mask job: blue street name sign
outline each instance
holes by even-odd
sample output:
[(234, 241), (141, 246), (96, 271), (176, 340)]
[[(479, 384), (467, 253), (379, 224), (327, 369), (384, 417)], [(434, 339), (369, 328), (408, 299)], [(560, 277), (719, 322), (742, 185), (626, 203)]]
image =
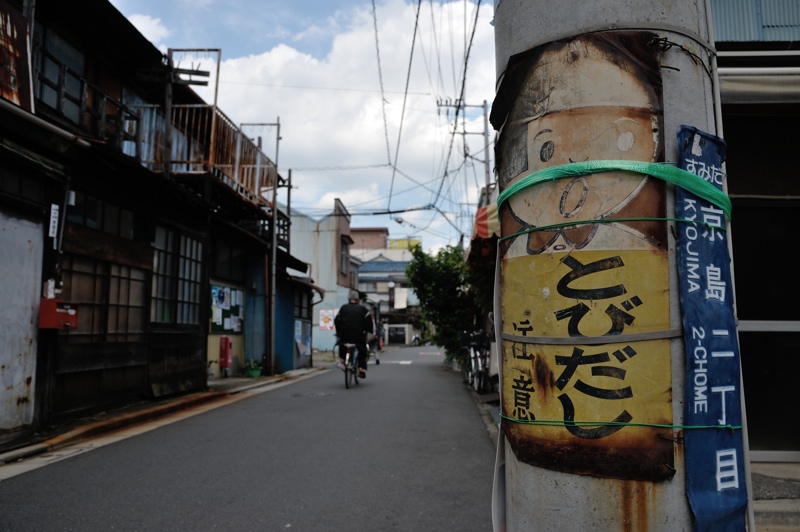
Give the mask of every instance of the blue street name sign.
[[(720, 530), (733, 531), (746, 529), (747, 490), (744, 470), (740, 358), (733, 302), (731, 265), (724, 214), (721, 208), (677, 187), (676, 192), (676, 216), (684, 221), (678, 223), (677, 254), (686, 357), (686, 374), (684, 423), (687, 494), (694, 515), (696, 531)], [(688, 126), (678, 128), (679, 153), (678, 166), (721, 189), (724, 177), (722, 170), (726, 146), (722, 139)]]

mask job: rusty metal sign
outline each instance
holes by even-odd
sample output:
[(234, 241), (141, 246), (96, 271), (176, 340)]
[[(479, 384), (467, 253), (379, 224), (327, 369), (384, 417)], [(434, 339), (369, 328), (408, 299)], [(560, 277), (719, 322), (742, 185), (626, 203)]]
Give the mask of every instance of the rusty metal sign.
[[(502, 393), (503, 431), (519, 461), (566, 472), (624, 479), (656, 480), (669, 478), (674, 474), (670, 348), (670, 308), (665, 184), (649, 176), (619, 171), (565, 177), (515, 191), (500, 207), (502, 235), (500, 285), (502, 308)], [(513, 186), (532, 173), (555, 166), (599, 160), (663, 161), (663, 119), (658, 47), (652, 34), (644, 32), (612, 32), (583, 35), (549, 44), (512, 58), (493, 109), (493, 122), (503, 124), (498, 146), (498, 168), (501, 191)]]
[(10, 5), (6, 0), (0, 0), (0, 97), (9, 101), (27, 110), (32, 112), (31, 98), (27, 37), (27, 27), (26, 22), (19, 10)]

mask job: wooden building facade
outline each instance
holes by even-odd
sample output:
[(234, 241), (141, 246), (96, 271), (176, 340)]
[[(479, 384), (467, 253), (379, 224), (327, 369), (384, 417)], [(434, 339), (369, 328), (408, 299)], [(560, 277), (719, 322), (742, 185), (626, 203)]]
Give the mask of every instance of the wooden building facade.
[[(207, 377), (219, 372), (214, 309), (211, 286), (227, 286), (240, 311), (222, 323), (222, 332), (236, 339), (238, 349), (229, 372), (250, 357), (263, 362), (267, 373), (274, 367), (271, 315), (276, 299), (268, 292), (277, 285), (282, 299), (310, 301), (313, 288), (292, 282), (286, 268), (303, 271), (307, 266), (289, 254), (289, 218), (269, 201), (275, 188), (288, 185), (271, 160), (218, 108), (200, 99), (170, 59), (151, 44), (107, 0), (85, 0), (78, 6), (54, 0), (0, 0), (0, 232), (0, 292), (4, 333), (0, 333), (0, 444), (10, 442), (48, 422), (138, 400), (207, 388)], [(293, 337), (294, 330), (275, 330), (276, 337)]]

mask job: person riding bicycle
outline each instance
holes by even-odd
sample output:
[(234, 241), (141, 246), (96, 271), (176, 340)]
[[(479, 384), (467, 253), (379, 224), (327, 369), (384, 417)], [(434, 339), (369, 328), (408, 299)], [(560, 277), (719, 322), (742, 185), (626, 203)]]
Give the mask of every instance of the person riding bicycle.
[(358, 291), (350, 290), (347, 304), (342, 306), (334, 321), (336, 332), (339, 342), (339, 353), (340, 365), (343, 361), (344, 355), (344, 343), (356, 344), (358, 351), (359, 378), (366, 378), (367, 361), (369, 356), (366, 344), (366, 335), (373, 332), (373, 321), (368, 309), (359, 304), (360, 297)]

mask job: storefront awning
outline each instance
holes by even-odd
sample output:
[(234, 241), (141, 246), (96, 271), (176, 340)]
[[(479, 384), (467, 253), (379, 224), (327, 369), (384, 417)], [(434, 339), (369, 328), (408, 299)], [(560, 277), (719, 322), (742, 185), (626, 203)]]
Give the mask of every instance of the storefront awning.
[(500, 231), (496, 204), (492, 204), (479, 208), (477, 211), (474, 225), (472, 238), (482, 238), (486, 239), (491, 237), (499, 235)]
[(307, 263), (300, 260), (289, 253), (279, 248), (277, 250), (278, 264), (288, 268), (290, 268), (299, 272), (304, 273), (308, 272), (309, 266)]
[(477, 238), (486, 239), (500, 235), (500, 228), (498, 216), (497, 202), (498, 192), (496, 186), (489, 190), (485, 189), (482, 191), (481, 198), (476, 214), (472, 235), (472, 240)]

